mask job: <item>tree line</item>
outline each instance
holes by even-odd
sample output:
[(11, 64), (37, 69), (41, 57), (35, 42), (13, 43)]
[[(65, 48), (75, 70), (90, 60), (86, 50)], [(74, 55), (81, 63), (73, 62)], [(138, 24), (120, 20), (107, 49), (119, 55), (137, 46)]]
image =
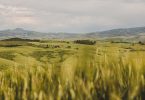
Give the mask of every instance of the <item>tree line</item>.
[(75, 40), (74, 43), (81, 44), (93, 45), (96, 44), (96, 41), (92, 40)]

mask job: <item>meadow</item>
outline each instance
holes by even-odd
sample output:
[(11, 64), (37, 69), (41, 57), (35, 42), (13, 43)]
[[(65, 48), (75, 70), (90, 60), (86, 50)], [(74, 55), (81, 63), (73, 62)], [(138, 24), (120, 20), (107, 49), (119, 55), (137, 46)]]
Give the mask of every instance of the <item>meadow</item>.
[(8, 40), (6, 41), (0, 41), (0, 100), (145, 100), (145, 46), (137, 43), (118, 43), (107, 41), (96, 41), (96, 44), (91, 45), (85, 44), (74, 43), (73, 41), (49, 40), (37, 41), (18, 41)]

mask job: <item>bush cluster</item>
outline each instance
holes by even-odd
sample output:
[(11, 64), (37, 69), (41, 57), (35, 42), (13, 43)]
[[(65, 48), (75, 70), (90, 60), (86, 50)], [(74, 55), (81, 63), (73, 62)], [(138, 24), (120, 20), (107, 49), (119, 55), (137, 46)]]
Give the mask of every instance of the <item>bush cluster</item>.
[(75, 40), (74, 43), (81, 44), (93, 45), (96, 44), (96, 41), (90, 40)]

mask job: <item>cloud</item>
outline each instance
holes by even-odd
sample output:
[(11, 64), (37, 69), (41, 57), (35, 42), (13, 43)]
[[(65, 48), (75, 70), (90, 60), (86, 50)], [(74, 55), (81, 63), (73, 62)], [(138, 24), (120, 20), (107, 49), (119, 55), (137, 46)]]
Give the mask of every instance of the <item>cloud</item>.
[(68, 32), (89, 32), (103, 30), (114, 28), (127, 27), (141, 26), (145, 26), (145, 1), (143, 0), (43, 0), (39, 1), (33, 0), (0, 0), (0, 22), (1, 26), (0, 29), (9, 28), (13, 28), (20, 27), (28, 29), (32, 29), (37, 31), (52, 32), (61, 32), (59, 31)]

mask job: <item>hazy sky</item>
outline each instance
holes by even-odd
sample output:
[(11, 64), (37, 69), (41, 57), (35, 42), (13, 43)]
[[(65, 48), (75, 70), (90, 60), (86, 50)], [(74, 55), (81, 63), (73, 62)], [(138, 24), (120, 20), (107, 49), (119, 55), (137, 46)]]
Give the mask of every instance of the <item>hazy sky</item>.
[(8, 28), (12, 29), (17, 27), (44, 32), (91, 32), (96, 31), (105, 30), (113, 28), (130, 27), (141, 26), (145, 26), (145, 0), (0, 0), (0, 30), (3, 29), (8, 29)]

